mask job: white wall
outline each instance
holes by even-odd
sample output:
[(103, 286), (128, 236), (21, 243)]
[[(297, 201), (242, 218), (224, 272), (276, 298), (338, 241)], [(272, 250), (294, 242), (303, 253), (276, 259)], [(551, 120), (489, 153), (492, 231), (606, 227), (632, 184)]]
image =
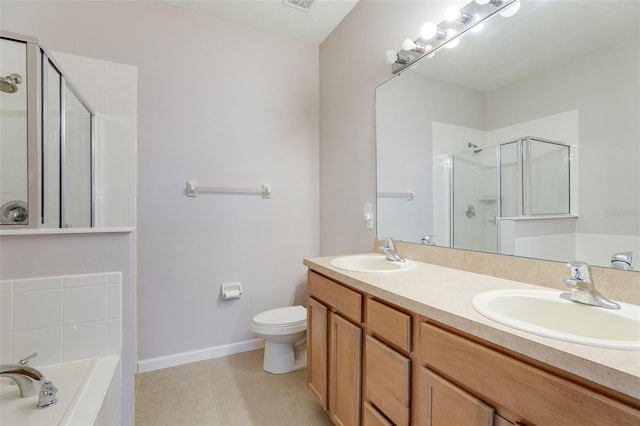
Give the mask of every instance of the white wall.
[(441, 15), (449, 4), (439, 1), (426, 2), (361, 0), (320, 47), (320, 135), (321, 139), (320, 148), (320, 245), (322, 254), (340, 254), (371, 251), (376, 234), (375, 230), (367, 230), (363, 218), (363, 204), (375, 202), (376, 188), (375, 143), (375, 88), (393, 75), (390, 66), (383, 61), (384, 52), (389, 49), (398, 49), (405, 38), (415, 38), (425, 19)]
[[(301, 258), (318, 254), (318, 47), (204, 17), (157, 2), (20, 2), (2, 2), (2, 29), (38, 36), (50, 49), (138, 66), (138, 354), (141, 361), (240, 342), (252, 338), (248, 325), (252, 316), (262, 310), (304, 301), (305, 270)], [(191, 198), (184, 195), (185, 180), (196, 179), (203, 185), (258, 187), (262, 182), (272, 184), (273, 197), (267, 201), (255, 196), (207, 195)], [(221, 283), (240, 280), (245, 291), (240, 301), (220, 302), (217, 297)]]

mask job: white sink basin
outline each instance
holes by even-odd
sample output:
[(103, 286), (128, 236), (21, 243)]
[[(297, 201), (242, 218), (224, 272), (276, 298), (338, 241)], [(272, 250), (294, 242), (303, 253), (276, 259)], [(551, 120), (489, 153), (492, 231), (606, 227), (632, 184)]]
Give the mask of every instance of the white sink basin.
[(394, 272), (412, 269), (416, 267), (415, 263), (408, 259), (404, 262), (398, 262), (386, 260), (384, 255), (370, 254), (364, 255), (356, 255), (340, 257), (330, 261), (331, 265), (340, 269), (357, 272)]
[(507, 326), (527, 332), (555, 339), (594, 346), (632, 350), (640, 350), (640, 306), (620, 303), (621, 310), (614, 310), (577, 303), (560, 298), (561, 291), (549, 290), (506, 289), (483, 292), (475, 296), (472, 301), (473, 308), (484, 316)]

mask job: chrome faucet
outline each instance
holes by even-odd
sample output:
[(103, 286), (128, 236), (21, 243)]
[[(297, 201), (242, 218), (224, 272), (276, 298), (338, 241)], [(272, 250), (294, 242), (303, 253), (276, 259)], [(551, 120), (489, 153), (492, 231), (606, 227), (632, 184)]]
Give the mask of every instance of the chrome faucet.
[(588, 263), (580, 261), (573, 261), (566, 264), (571, 270), (572, 277), (564, 280), (563, 283), (570, 291), (563, 293), (559, 296), (571, 301), (595, 306), (610, 309), (620, 309), (620, 306), (615, 302), (611, 301), (601, 294), (596, 288), (591, 277), (590, 266)]
[(405, 262), (405, 258), (399, 255), (395, 247), (394, 242), (392, 238), (384, 238), (384, 244), (380, 248), (381, 251), (386, 254), (385, 259), (391, 261), (401, 262)]
[(436, 245), (434, 239), (436, 235), (430, 234), (426, 235), (421, 238), (421, 244), (426, 245), (434, 246)]
[(57, 389), (52, 382), (48, 381), (41, 372), (31, 366), (27, 365), (29, 360), (38, 354), (35, 353), (21, 360), (16, 364), (8, 364), (0, 365), (0, 377), (6, 377), (12, 379), (19, 387), (21, 397), (26, 398), (39, 394), (39, 399), (37, 404), (38, 408), (43, 408), (55, 404), (57, 401), (56, 395)]
[(611, 258), (611, 267), (615, 269), (628, 270), (633, 270), (632, 263), (633, 256), (633, 252), (629, 251), (630, 252), (625, 252), (615, 253)]

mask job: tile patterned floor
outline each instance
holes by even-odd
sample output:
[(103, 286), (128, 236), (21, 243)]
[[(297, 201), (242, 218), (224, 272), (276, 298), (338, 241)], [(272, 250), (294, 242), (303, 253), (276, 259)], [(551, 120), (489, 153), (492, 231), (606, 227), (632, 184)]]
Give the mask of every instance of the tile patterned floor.
[(136, 382), (136, 426), (177, 426), (328, 426), (333, 424), (306, 387), (306, 370), (280, 375), (273, 375), (262, 371), (263, 349), (145, 373), (138, 375)]

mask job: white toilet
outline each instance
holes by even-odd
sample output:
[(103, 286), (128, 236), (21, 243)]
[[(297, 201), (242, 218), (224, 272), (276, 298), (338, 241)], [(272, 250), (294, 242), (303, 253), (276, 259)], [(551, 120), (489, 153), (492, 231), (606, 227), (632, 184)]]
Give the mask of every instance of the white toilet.
[(251, 329), (256, 335), (266, 341), (264, 354), (263, 369), (269, 373), (280, 374), (289, 372), (306, 367), (306, 345), (307, 311), (302, 305), (269, 310), (258, 314), (253, 318)]

